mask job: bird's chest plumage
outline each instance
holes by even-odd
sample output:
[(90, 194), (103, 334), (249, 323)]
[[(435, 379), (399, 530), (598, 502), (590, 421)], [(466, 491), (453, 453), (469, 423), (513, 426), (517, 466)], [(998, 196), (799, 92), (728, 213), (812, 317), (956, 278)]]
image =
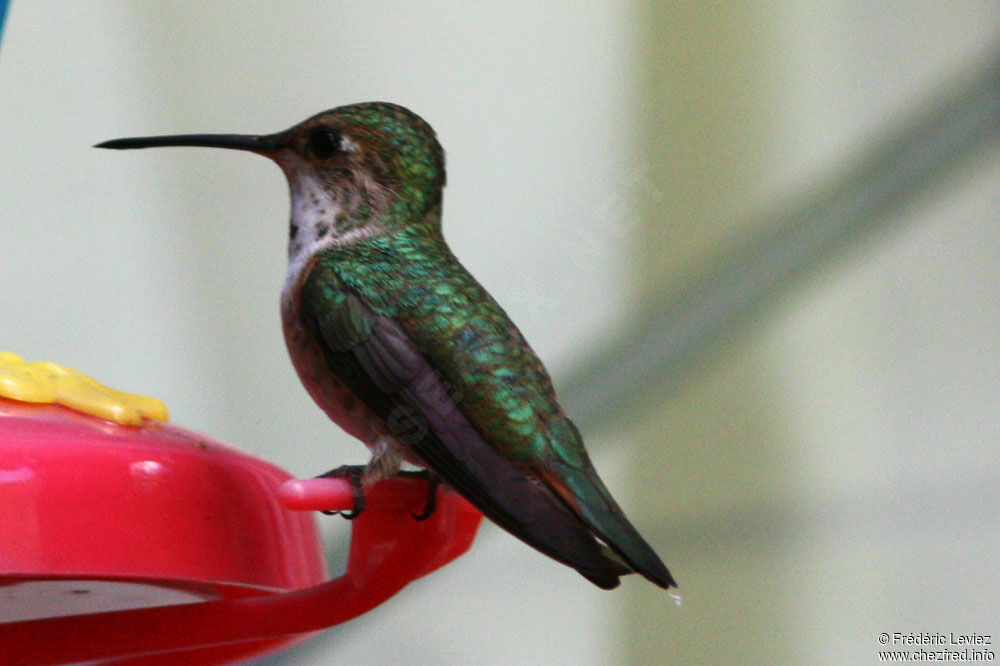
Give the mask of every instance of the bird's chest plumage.
[(301, 284), (303, 275), (290, 274), (283, 290), (281, 306), (283, 330), (287, 348), (294, 366), (306, 390), (321, 409), (341, 428), (371, 447), (382, 432), (381, 418), (373, 412), (343, 383), (337, 378), (337, 374), (328, 365), (328, 359), (323, 353), (320, 341), (315, 338), (313, 332), (307, 327), (301, 314)]

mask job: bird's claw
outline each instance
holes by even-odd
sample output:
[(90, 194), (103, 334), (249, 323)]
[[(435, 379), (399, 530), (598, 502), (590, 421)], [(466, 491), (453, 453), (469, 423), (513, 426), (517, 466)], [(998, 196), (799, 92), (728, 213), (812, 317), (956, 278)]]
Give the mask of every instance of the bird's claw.
[[(326, 515), (339, 515), (348, 520), (354, 520), (363, 512), (366, 506), (363, 490), (362, 480), (365, 466), (359, 465), (343, 465), (318, 476), (317, 478), (341, 478), (347, 480), (352, 486), (354, 497), (354, 506), (350, 512), (324, 510), (320, 512)], [(429, 470), (399, 471), (397, 476), (424, 479), (428, 485), (426, 504), (420, 514), (411, 514), (416, 521), (424, 521), (430, 518), (435, 512), (437, 508), (437, 491), (441, 483), (440, 477)]]
[(339, 515), (348, 520), (355, 520), (364, 510), (366, 505), (363, 490), (362, 481), (362, 477), (365, 467), (360, 465), (344, 465), (320, 475), (316, 478), (341, 478), (346, 480), (352, 485), (354, 500), (354, 504), (351, 511), (347, 512), (343, 511), (332, 511), (324, 510), (320, 512), (326, 515)]
[(439, 476), (427, 469), (416, 471), (409, 471), (399, 472), (400, 476), (406, 476), (420, 478), (426, 480), (428, 487), (428, 493), (426, 503), (423, 510), (418, 514), (411, 514), (414, 519), (418, 521), (424, 521), (431, 517), (435, 512), (437, 507), (437, 492), (438, 488), (441, 484), (441, 480)]

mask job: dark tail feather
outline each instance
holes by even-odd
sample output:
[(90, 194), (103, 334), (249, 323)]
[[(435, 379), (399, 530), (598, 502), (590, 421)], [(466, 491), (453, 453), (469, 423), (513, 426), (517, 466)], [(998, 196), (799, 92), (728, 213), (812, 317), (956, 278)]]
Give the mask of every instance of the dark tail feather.
[[(481, 442), (477, 433), (469, 432), (454, 438), (466, 445), (460, 455), (454, 455), (440, 437), (429, 435), (411, 444), (412, 449), (437, 472), (446, 482), (502, 528), (543, 553), (575, 569), (594, 584), (604, 589), (611, 589), (619, 586), (619, 576), (627, 572), (615, 558), (611, 559), (584, 523), (546, 484), (540, 483), (523, 469), (504, 457), (494, 448)], [(455, 431), (463, 424), (452, 425)]]
[(442, 474), (446, 481), (488, 517), (513, 535), (546, 555), (573, 568), (590, 581), (602, 589), (612, 589), (620, 585), (619, 576), (631, 572), (620, 564), (617, 557), (609, 558), (581, 521), (567, 509), (548, 490), (538, 486), (523, 489), (517, 496), (519, 507), (506, 507), (491, 493), (483, 491), (483, 487), (466, 483), (467, 479), (461, 477), (448, 479), (447, 474)]
[(548, 478), (549, 484), (598, 537), (605, 543), (612, 553), (605, 553), (608, 559), (616, 562), (628, 572), (635, 571), (663, 589), (678, 586), (666, 566), (626, 517), (592, 466), (585, 470), (563, 467), (560, 471), (561, 479)]

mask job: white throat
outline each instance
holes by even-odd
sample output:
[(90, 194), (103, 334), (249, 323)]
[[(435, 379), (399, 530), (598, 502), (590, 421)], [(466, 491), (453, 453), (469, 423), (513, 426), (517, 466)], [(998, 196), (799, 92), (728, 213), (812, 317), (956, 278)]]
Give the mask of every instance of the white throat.
[(351, 244), (372, 235), (381, 229), (375, 223), (343, 229), (338, 223), (344, 210), (342, 202), (331, 194), (328, 188), (310, 173), (300, 171), (290, 176), (291, 213), (288, 252), (289, 260), (285, 289), (290, 288), (296, 281), (301, 271), (313, 256), (329, 247)]

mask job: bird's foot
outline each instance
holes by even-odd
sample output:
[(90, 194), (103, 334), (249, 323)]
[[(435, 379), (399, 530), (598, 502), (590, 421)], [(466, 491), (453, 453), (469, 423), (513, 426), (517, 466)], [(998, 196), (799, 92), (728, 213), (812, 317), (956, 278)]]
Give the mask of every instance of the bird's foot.
[(424, 508), (420, 514), (412, 514), (413, 518), (418, 521), (423, 521), (428, 519), (435, 513), (437, 506), (437, 492), (438, 488), (441, 484), (441, 479), (437, 474), (428, 469), (413, 471), (400, 471), (397, 476), (425, 479), (428, 485), (428, 493), (426, 503)]
[(354, 506), (350, 512), (336, 511), (322, 511), (323, 514), (330, 515), (335, 515), (339, 514), (348, 520), (353, 520), (359, 516), (365, 509), (365, 501), (362, 484), (362, 478), (365, 468), (363, 465), (343, 465), (318, 476), (317, 478), (341, 478), (349, 481), (352, 487), (354, 495)]

